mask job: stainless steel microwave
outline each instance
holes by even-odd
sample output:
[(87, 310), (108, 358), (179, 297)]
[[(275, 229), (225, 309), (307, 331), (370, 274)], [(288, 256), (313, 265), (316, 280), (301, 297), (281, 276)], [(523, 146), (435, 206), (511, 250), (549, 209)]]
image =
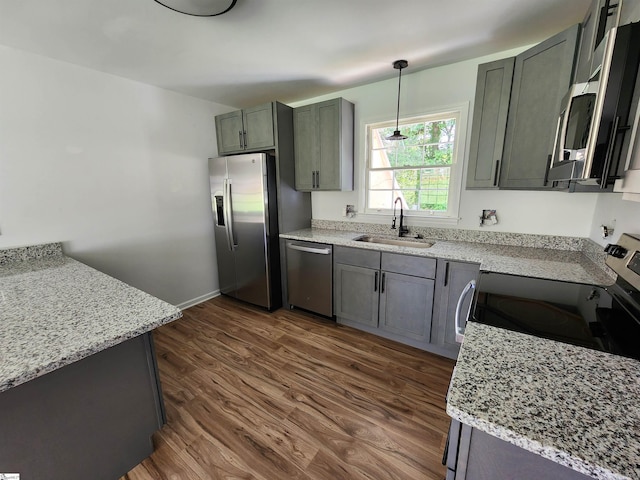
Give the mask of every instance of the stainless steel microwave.
[(640, 22), (610, 29), (593, 54), (592, 72), (589, 81), (572, 85), (562, 103), (562, 110), (559, 115), (548, 180), (556, 182), (573, 181), (585, 185), (598, 185), (604, 189), (619, 176), (619, 163), (625, 133), (629, 128), (628, 121), (640, 59)]

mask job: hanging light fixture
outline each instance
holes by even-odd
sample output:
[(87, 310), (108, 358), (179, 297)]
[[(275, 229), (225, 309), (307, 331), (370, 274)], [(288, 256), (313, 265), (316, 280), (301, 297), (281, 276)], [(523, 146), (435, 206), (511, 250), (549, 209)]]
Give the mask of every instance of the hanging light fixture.
[(399, 71), (398, 90), (397, 112), (396, 123), (396, 129), (392, 135), (385, 138), (388, 140), (403, 140), (407, 138), (407, 137), (401, 134), (399, 130), (399, 118), (400, 98), (401, 76), (402, 69), (408, 66), (408, 60), (397, 60), (393, 63), (393, 67)]
[(153, 0), (168, 8), (177, 12), (189, 15), (205, 17), (221, 15), (232, 9), (235, 5), (237, 0)]

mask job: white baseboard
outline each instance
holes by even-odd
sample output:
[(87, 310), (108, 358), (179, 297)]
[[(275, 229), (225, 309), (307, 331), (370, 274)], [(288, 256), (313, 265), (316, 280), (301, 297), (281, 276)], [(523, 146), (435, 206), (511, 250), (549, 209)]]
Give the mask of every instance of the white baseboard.
[(220, 290), (216, 290), (187, 301), (176, 305), (179, 309), (183, 310), (201, 303), (210, 299), (216, 297), (220, 295)]

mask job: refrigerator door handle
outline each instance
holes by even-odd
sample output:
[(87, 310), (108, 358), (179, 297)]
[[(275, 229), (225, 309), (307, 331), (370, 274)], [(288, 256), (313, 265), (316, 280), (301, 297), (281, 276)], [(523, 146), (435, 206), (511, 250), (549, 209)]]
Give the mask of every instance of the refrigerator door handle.
[(231, 179), (224, 179), (224, 191), (223, 195), (225, 223), (225, 227), (227, 239), (227, 243), (230, 251), (234, 251), (235, 247), (233, 224), (232, 208), (231, 201)]

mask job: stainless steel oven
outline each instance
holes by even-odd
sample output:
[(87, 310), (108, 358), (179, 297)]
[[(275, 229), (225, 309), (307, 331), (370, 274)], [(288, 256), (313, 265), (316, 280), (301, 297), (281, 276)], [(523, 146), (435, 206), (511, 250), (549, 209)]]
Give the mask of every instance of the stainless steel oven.
[[(469, 320), (552, 340), (638, 359), (640, 355), (640, 237), (623, 234), (618, 245), (609, 245), (607, 264), (619, 275), (616, 283), (609, 286), (600, 286), (487, 272), (482, 272), (475, 288), (474, 300), (467, 316)], [(459, 319), (457, 329), (463, 334)]]

